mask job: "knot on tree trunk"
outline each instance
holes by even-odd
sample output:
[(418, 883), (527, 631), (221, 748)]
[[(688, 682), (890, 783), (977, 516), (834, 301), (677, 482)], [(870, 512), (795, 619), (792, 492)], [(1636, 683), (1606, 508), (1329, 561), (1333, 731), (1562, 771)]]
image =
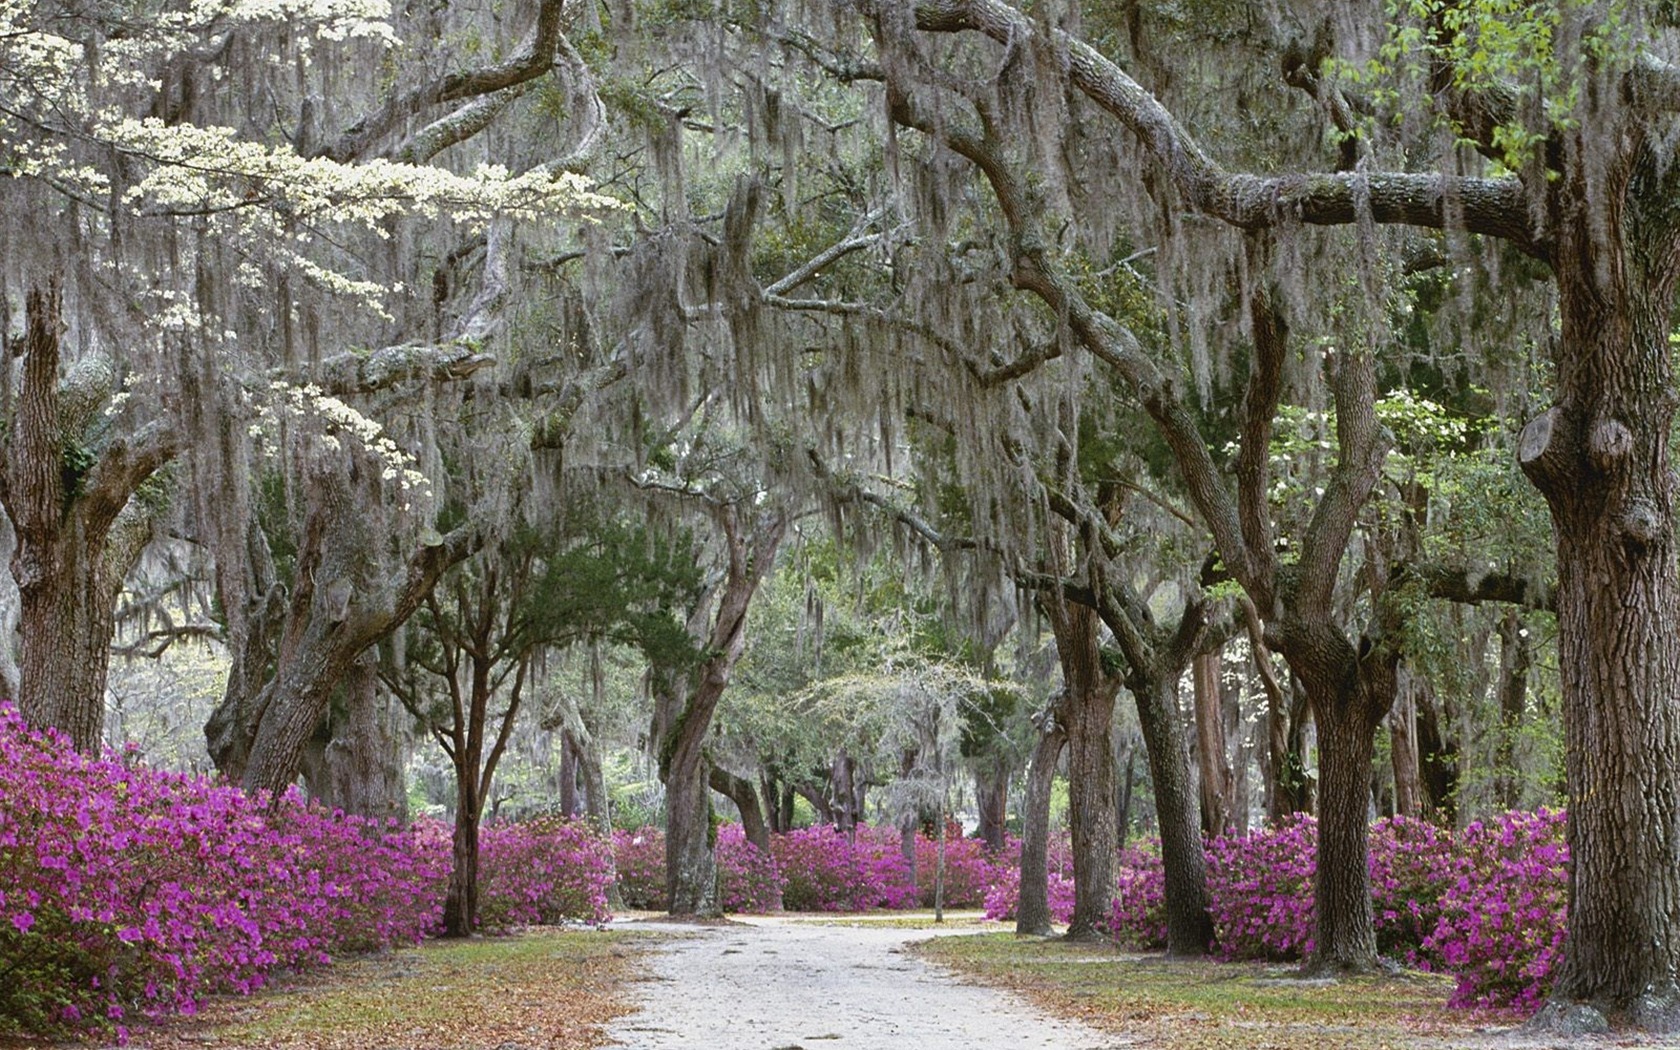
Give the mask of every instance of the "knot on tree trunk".
[(1520, 435), (1518, 447), (1518, 462), (1525, 475), (1548, 498), (1568, 490), (1575, 482), (1577, 474), (1565, 432), (1566, 420), (1561, 406), (1553, 406), (1527, 424)]

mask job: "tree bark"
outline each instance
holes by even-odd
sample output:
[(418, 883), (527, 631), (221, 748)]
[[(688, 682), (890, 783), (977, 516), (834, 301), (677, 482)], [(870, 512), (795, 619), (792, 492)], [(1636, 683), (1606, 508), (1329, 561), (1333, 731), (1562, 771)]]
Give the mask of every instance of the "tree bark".
[(1680, 224), (1673, 212), (1676, 174), (1671, 160), (1643, 154), (1601, 191), (1619, 206), (1589, 204), (1585, 172), (1567, 171), (1553, 190), (1559, 228), (1553, 260), (1558, 282), (1561, 332), (1556, 342), (1557, 403), (1525, 427), (1519, 445), (1519, 464), (1549, 503), (1557, 546), (1557, 611), (1572, 856), (1569, 929), (1553, 995), (1559, 1011), (1578, 1003), (1639, 1025), (1663, 1029), (1680, 1027), (1680, 684), (1680, 637), (1672, 620), (1680, 599), (1674, 538), (1673, 474), (1669, 454), (1676, 395), (1670, 342)]
[(726, 541), (727, 570), (715, 594), (717, 604), (708, 629), (703, 622), (713, 595), (707, 595), (690, 620), (691, 631), (702, 639), (707, 655), (696, 672), (679, 682), (666, 675), (655, 713), (660, 775), (666, 786), (667, 813), (666, 846), (668, 909), (671, 914), (703, 917), (719, 915), (716, 887), (715, 842), (709, 791), (710, 762), (703, 747), (716, 708), (745, 649), (746, 616), (754, 593), (773, 563), (788, 522), (785, 513), (773, 512), (751, 521), (742, 519), (754, 512), (732, 505), (718, 508), (718, 519)]
[(1205, 852), (1197, 818), (1197, 797), (1189, 781), (1190, 766), (1176, 701), (1177, 675), (1158, 674), (1133, 688), (1155, 797), (1166, 883), (1164, 892), (1167, 915), (1169, 956), (1194, 957), (1205, 955), (1214, 935), (1207, 882)]
[(1496, 754), (1495, 799), (1505, 809), (1517, 808), (1522, 796), (1522, 779), (1517, 764), (1517, 740), (1526, 713), (1528, 677), (1532, 659), (1532, 653), (1521, 611), (1512, 607), (1500, 618), (1499, 633), (1501, 642), (1499, 674), (1496, 688), (1500, 714), (1499, 738)]
[(1048, 847), (1050, 831), (1050, 806), (1056, 769), (1066, 740), (1062, 709), (1066, 702), (1065, 694), (1042, 715), (1038, 739), (1031, 757), (1023, 806), (1023, 834), (1016, 922), (1016, 934), (1046, 936), (1053, 932), (1048, 896)]
[(975, 772), (975, 792), (979, 821), (978, 831), (988, 850), (994, 853), (1003, 850), (1006, 832), (1009, 771), (1003, 759), (999, 757), (986, 760)]
[(1413, 818), (1420, 817), (1424, 811), (1424, 805), (1417, 732), (1417, 706), (1414, 695), (1412, 670), (1404, 664), (1400, 671), (1395, 704), (1389, 715), (1391, 762), (1394, 781), (1394, 810), (1396, 815)]
[(1371, 776), (1375, 731), (1394, 700), (1395, 656), (1368, 648), (1364, 659), (1335, 627), (1292, 624), (1285, 627), (1285, 655), (1302, 679), (1318, 730), (1320, 765), (1317, 873), (1314, 886), (1316, 934), (1309, 970), (1323, 973), (1369, 971), (1375, 967), (1377, 956), (1367, 858)]
[(1199, 773), (1201, 826), (1204, 835), (1214, 837), (1227, 834), (1232, 824), (1231, 814), (1234, 777), (1226, 747), (1220, 651), (1213, 651), (1196, 657), (1192, 665), (1196, 742)]
[(1064, 706), (1069, 766), (1069, 812), (1076, 902), (1066, 935), (1071, 940), (1100, 939), (1109, 917), (1115, 884), (1116, 829), (1113, 805), (1114, 763), (1111, 739), (1112, 716), (1121, 679), (1105, 670), (1099, 644), (1097, 614), (1087, 607), (1065, 603), (1050, 614), (1068, 695)]
[(305, 762), (304, 775), (312, 796), (326, 806), (382, 822), (389, 820), (406, 821), (408, 811), (402, 740), (395, 724), (395, 706), (379, 688), (376, 655), (366, 652), (352, 667), (343, 685), (330, 727), (331, 733), (314, 762)]
[(126, 576), (151, 538), (151, 512), (134, 497), (143, 484), (176, 456), (175, 433), (155, 423), (133, 435), (113, 438), (98, 448), (88, 447), (89, 429), (107, 403), (116, 373), (103, 359), (89, 358), (60, 379), (61, 295), (56, 280), (46, 289), (33, 290), (27, 295), (22, 374), (0, 465), (0, 498), (16, 532), (10, 567), (18, 587), (18, 703), (25, 721), (34, 728), (57, 728), (83, 753), (97, 752), (102, 743), (106, 683), (115, 604)]

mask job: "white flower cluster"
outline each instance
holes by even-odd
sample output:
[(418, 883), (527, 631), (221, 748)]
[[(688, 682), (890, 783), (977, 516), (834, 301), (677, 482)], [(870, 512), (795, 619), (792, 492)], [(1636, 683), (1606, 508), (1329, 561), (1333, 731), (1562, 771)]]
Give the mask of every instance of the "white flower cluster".
[(299, 222), (358, 225), (377, 232), (388, 219), (409, 213), (431, 218), (446, 214), (462, 220), (482, 222), (497, 216), (528, 217), (557, 213), (583, 213), (622, 208), (620, 201), (589, 191), (589, 180), (569, 172), (556, 176), (537, 171), (514, 177), (499, 165), (482, 165), (470, 175), (459, 175), (440, 168), (379, 160), (350, 164), (300, 156), (288, 146), (271, 146), (242, 139), (230, 128), (171, 125), (152, 117), (120, 120), (104, 130), (104, 136), (119, 150), (153, 163), (152, 170), (127, 191), (127, 202), (138, 210), (156, 209), (201, 212), (232, 211), (255, 204), (280, 209)]
[(295, 419), (312, 419), (319, 424), (325, 440), (335, 444), (342, 438), (352, 439), (379, 463), (381, 480), (393, 484), (402, 497), (401, 508), (409, 511), (412, 498), (430, 498), (431, 481), (416, 468), (416, 460), (385, 433), (380, 425), (340, 399), (328, 394), (315, 384), (296, 385), (276, 379), (269, 384), (274, 399), (259, 412), (259, 421), (249, 428), (252, 438), (261, 440), (277, 422), (278, 413), (283, 412)]

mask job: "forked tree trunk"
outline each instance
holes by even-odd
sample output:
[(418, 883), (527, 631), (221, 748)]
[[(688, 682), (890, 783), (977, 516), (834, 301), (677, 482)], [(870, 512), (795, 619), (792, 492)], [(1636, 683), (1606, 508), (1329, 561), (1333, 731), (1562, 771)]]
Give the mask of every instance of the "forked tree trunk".
[(727, 543), (728, 569), (716, 592), (716, 606), (708, 626), (704, 620), (712, 594), (696, 609), (689, 626), (709, 655), (687, 681), (666, 681), (658, 699), (654, 737), (658, 746), (659, 769), (666, 788), (667, 817), (666, 844), (668, 909), (672, 915), (707, 917), (719, 914), (716, 884), (715, 844), (709, 786), (711, 763), (703, 748), (715, 710), (746, 647), (745, 628), (748, 609), (760, 582), (772, 566), (788, 521), (784, 513), (770, 513), (750, 523), (740, 519), (753, 512), (730, 506), (719, 509), (719, 521)]
[(1671, 343), (1677, 241), (1673, 208), (1675, 165), (1647, 158), (1626, 178), (1652, 200), (1630, 200), (1604, 230), (1577, 195), (1558, 236), (1556, 260), (1562, 322), (1557, 355), (1559, 402), (1524, 428), (1519, 447), (1519, 464), (1549, 502), (1557, 545), (1557, 618), (1569, 795), (1569, 837), (1572, 853), (1569, 931), (1553, 995), (1559, 1008), (1582, 1003), (1657, 1029), (1680, 1027), (1680, 694), (1680, 635), (1673, 624), (1680, 597), (1674, 538), (1673, 476), (1669, 454), (1676, 400)]
[(1050, 809), (1055, 773), (1066, 738), (1059, 703), (1044, 714), (1039, 736), (1030, 760), (1023, 806), (1023, 838), (1020, 857), (1020, 873), (1016, 923), (1016, 934), (1046, 936), (1052, 933), (1052, 918), (1048, 897), (1048, 847), (1050, 831)]

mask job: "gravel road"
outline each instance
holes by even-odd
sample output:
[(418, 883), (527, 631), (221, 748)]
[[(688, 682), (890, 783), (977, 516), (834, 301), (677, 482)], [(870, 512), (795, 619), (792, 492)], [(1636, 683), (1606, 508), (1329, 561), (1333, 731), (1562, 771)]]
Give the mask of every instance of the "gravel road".
[(932, 931), (868, 925), (828, 925), (777, 918), (751, 918), (729, 926), (680, 928), (684, 934), (662, 945), (650, 961), (650, 976), (632, 990), (641, 1010), (615, 1024), (609, 1032), (620, 1045), (636, 1050), (976, 1050), (1115, 1050), (1135, 1044), (1079, 1024), (1054, 1019), (1009, 992), (959, 982), (950, 972), (902, 951), (904, 943), (935, 935)]

